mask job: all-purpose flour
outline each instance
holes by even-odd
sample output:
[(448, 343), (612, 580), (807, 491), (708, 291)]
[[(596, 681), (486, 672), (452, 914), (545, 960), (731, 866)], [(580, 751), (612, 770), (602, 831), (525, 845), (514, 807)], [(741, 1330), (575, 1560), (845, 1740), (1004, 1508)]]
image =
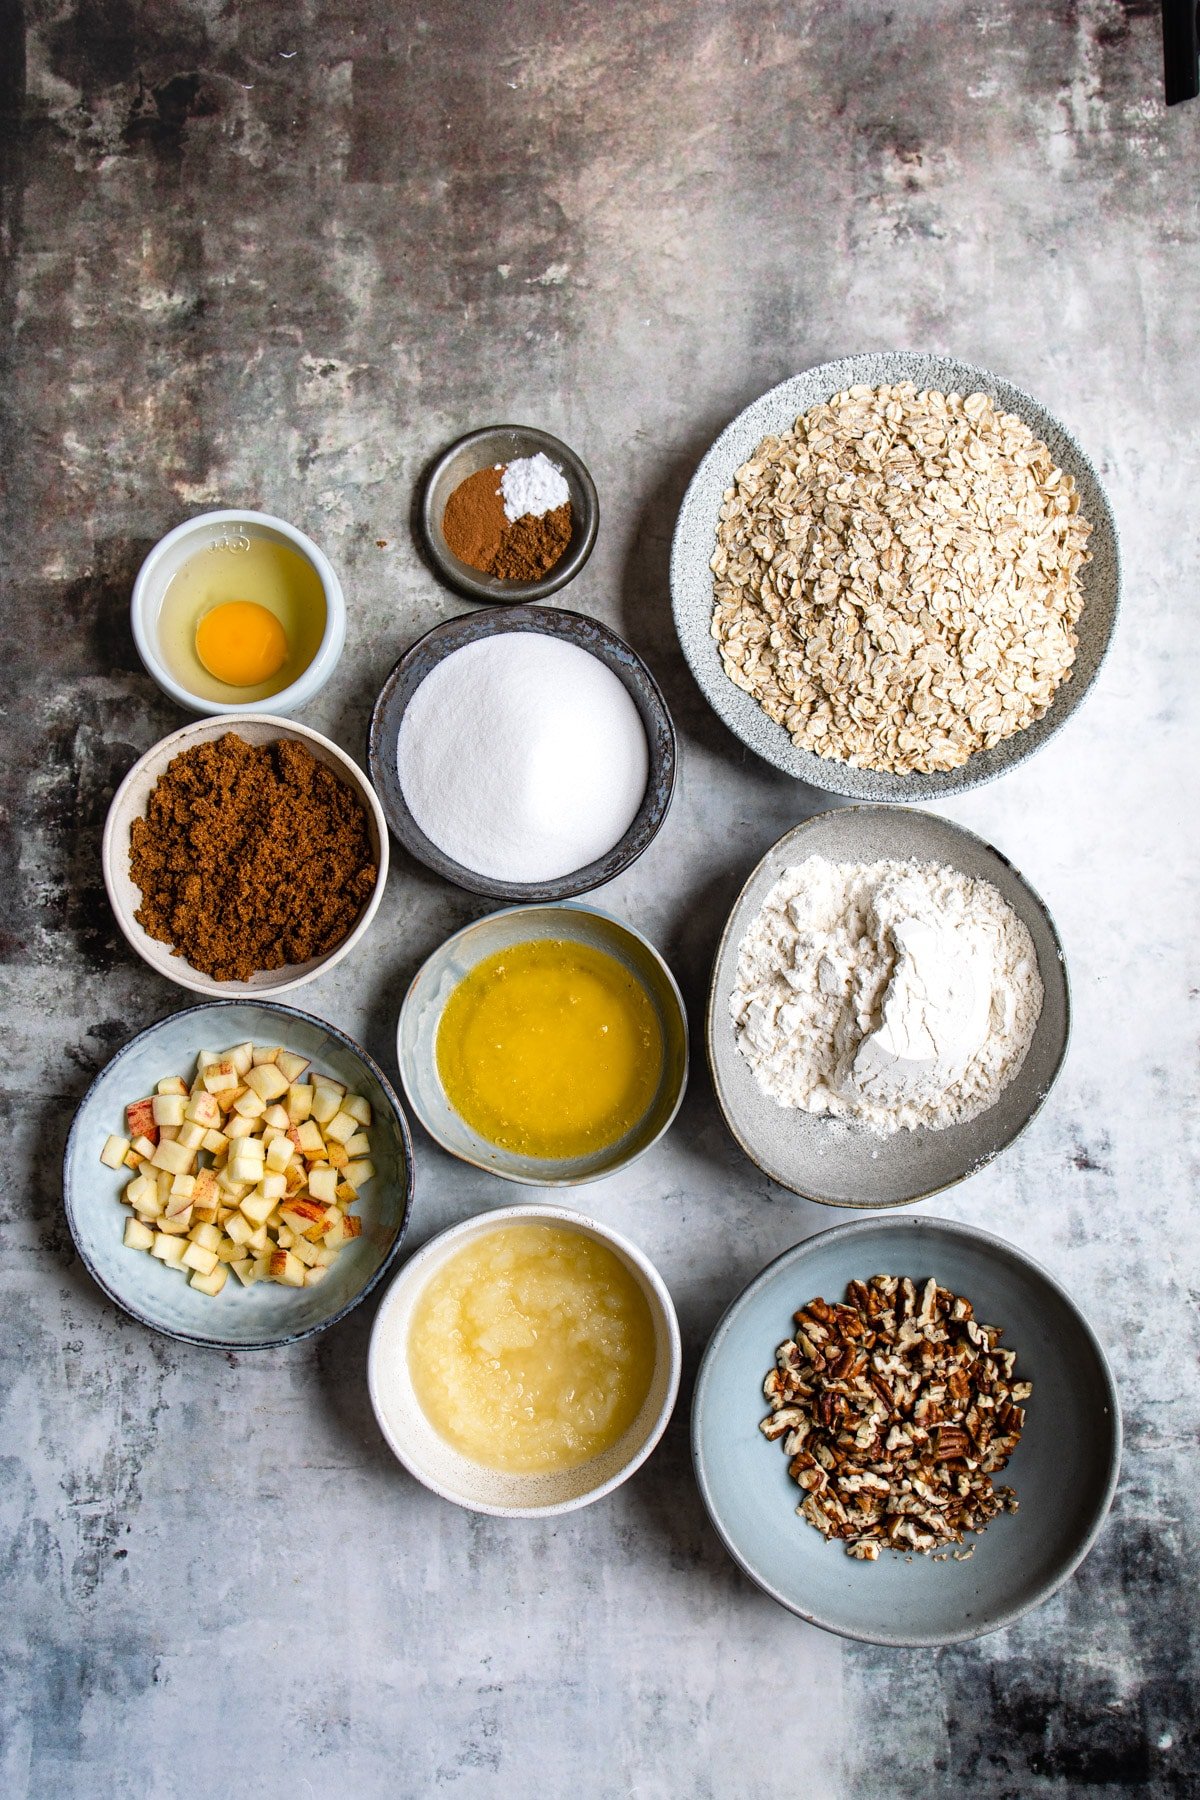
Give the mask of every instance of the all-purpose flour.
[(841, 865), (816, 856), (786, 871), (769, 893), (740, 946), (736, 982), (729, 1001), (739, 1046), (763, 1089), (783, 1106), (859, 1120), (880, 1133), (961, 1122), (987, 1110), (1019, 1069), (1032, 1039), (1044, 998), (1034, 945), (1026, 927), (992, 885), (938, 865), (896, 861)]

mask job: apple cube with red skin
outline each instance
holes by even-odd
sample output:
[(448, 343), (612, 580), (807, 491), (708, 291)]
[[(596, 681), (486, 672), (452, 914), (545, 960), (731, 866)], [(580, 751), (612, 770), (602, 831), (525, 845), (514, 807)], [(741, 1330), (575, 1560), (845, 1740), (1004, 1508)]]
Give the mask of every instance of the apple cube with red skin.
[(126, 1121), (130, 1137), (135, 1143), (140, 1137), (149, 1140), (152, 1148), (158, 1142), (158, 1130), (153, 1111), (153, 1097), (147, 1097), (126, 1106)]

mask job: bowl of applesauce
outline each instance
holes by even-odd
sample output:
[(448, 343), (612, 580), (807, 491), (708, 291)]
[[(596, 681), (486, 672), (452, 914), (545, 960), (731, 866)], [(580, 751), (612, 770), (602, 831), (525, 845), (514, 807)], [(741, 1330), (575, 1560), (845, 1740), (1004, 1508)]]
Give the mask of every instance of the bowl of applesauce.
[(646, 1460), (666, 1429), (679, 1391), (681, 1338), (671, 1295), (657, 1270), (634, 1244), (598, 1221), (560, 1207), (531, 1204), (504, 1208), (465, 1221), (436, 1236), (409, 1261), (386, 1293), (373, 1327), (368, 1363), (369, 1394), (383, 1437), (404, 1467), (433, 1492), (473, 1511), (507, 1517), (555, 1515), (590, 1504), (618, 1487)]

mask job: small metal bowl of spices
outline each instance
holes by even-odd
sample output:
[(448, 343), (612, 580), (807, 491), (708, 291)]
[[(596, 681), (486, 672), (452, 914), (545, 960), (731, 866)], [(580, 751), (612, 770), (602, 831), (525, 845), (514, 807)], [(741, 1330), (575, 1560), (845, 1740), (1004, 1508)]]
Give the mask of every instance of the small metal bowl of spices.
[(674, 792), (676, 735), (662, 692), (646, 664), (622, 638), (595, 619), (557, 608), (517, 607), (456, 617), (426, 633), (407, 650), (386, 680), (372, 712), (368, 766), (388, 823), (407, 851), (444, 878), (491, 899), (529, 902), (566, 900), (612, 880), (641, 856), (664, 822)]
[(425, 545), (438, 573), (447, 584), (470, 599), (501, 605), (544, 599), (578, 575), (592, 551), (600, 518), (596, 486), (583, 462), (564, 442), (544, 432), (521, 425), (486, 426), (458, 440), (439, 457), (426, 476), (421, 500), (420, 519)]
[(343, 959), (366, 933), (382, 898), (389, 861), (387, 824), (372, 786), (349, 756), (320, 733), (268, 714), (202, 719), (168, 736), (144, 755), (127, 774), (110, 803), (101, 849), (107, 893), (122, 934), (146, 963), (170, 981), (207, 997), (246, 998), (278, 994), (302, 985)]
[(453, 935), (427, 959), (408, 990), (399, 1015), (397, 1050), (402, 1083), (423, 1126), (440, 1146), (470, 1164), (526, 1186), (574, 1186), (610, 1175), (647, 1151), (667, 1132), (682, 1102), (687, 1080), (688, 1032), (684, 1005), (670, 969), (647, 939), (630, 926), (596, 910), (569, 905), (514, 907), (486, 916)]

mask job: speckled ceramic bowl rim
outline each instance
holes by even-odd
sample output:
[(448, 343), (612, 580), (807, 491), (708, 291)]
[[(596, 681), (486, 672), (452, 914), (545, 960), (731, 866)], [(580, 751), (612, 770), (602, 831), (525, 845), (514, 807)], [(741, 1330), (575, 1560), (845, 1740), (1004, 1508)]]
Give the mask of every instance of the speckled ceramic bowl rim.
[[(672, 609), (681, 650), (706, 701), (738, 741), (776, 768), (823, 791), (844, 795), (861, 803), (897, 805), (941, 800), (992, 782), (1035, 753), (1066, 724), (1094, 686), (1110, 650), (1120, 612), (1122, 579), (1120, 538), (1115, 515), (1100, 473), (1073, 433), (1046, 405), (1008, 378), (949, 353), (903, 350), (863, 351), (801, 369), (748, 403), (720, 432), (698, 464), (682, 500), (673, 533), (670, 564)], [(1094, 532), (1102, 526), (1111, 552), (1113, 584), (1111, 618), (1089, 675), (1061, 686), (1045, 714), (1020, 733), (987, 751), (975, 752), (961, 768), (905, 777), (868, 769), (855, 769), (840, 759), (824, 758), (791, 744), (786, 732), (758, 708), (775, 749), (756, 742), (736, 724), (723, 700), (740, 693), (719, 665), (703, 667), (694, 653), (692, 634), (681, 626), (683, 609), (678, 598), (688, 547), (684, 537), (692, 497), (730, 456), (728, 445), (739, 437), (748, 415), (763, 409), (799, 380), (819, 380), (830, 395), (856, 384), (908, 380), (924, 385), (914, 369), (896, 368), (890, 374), (883, 364), (951, 365), (978, 388), (994, 394), (1004, 408), (1023, 409), (1051, 425), (1069, 447), (1077, 465), (1094, 486), (1099, 512), (1090, 518)], [(764, 423), (759, 439), (780, 427)], [(716, 508), (712, 507), (712, 543), (715, 548)], [(1030, 423), (1038, 436), (1046, 426)], [(1009, 746), (1003, 759), (995, 754)]]
[[(673, 1125), (683, 1103), (688, 1083), (690, 1036), (685, 1003), (672, 971), (656, 947), (635, 927), (600, 908), (567, 902), (546, 902), (500, 908), (465, 925), (442, 942), (421, 965), (407, 988), (397, 1019), (397, 1061), (406, 1098), (426, 1133), (448, 1154), (484, 1172), (519, 1185), (552, 1189), (577, 1188), (602, 1180), (633, 1164), (657, 1145)], [(499, 918), (551, 910), (600, 918), (636, 940), (661, 971), (677, 1009), (682, 1039), (682, 1075), (669, 1112), (653, 1138), (591, 1175), (539, 1176), (507, 1170), (451, 1145), (426, 1115), (406, 1071), (406, 1059), (401, 1041), (403, 1022), (417, 986), (429, 962), (483, 924)]]
[[(371, 1404), (381, 1432), (396, 1458), (416, 1480), (443, 1499), (477, 1513), (514, 1519), (551, 1517), (576, 1511), (605, 1497), (631, 1477), (656, 1448), (669, 1424), (678, 1396), (682, 1370), (682, 1342), (675, 1305), (665, 1281), (644, 1251), (615, 1229), (589, 1215), (568, 1208), (542, 1203), (525, 1203), (475, 1214), (441, 1231), (414, 1253), (393, 1281), (376, 1311), (368, 1354), (367, 1381)], [(401, 1282), (407, 1283), (414, 1273), (441, 1256), (449, 1245), (515, 1221), (565, 1224), (619, 1250), (640, 1271), (656, 1297), (665, 1322), (670, 1366), (667, 1389), (653, 1424), (635, 1453), (610, 1478), (568, 1501), (523, 1507), (508, 1507), (464, 1498), (413, 1465), (390, 1429), (378, 1399), (376, 1348), (384, 1318), (398, 1297)]]
[[(287, 718), (260, 712), (244, 714), (214, 715), (196, 719), (158, 741), (135, 762), (116, 789), (109, 806), (102, 838), (102, 872), (111, 910), (127, 943), (156, 973), (213, 1003), (222, 999), (256, 1003), (305, 985), (338, 964), (365, 935), (380, 905), (389, 870), (390, 850), (387, 819), (369, 777), (339, 745), (314, 729)], [(241, 983), (218, 983), (215, 988), (200, 984), (197, 973), (182, 955), (171, 959), (180, 969), (161, 969), (148, 961), (139, 935), (141, 930), (127, 914), (114, 883), (113, 870), (117, 855), (129, 856), (128, 843), (118, 848), (116, 841), (116, 823), (125, 794), (135, 784), (144, 769), (173, 745), (183, 750), (189, 737), (225, 726), (235, 732), (251, 725), (264, 725), (277, 729), (280, 736), (316, 742), (333, 758), (373, 818), (379, 842), (378, 871), (374, 891), (349, 934), (308, 972), (257, 988)], [(213, 741), (211, 735), (198, 738), (198, 742)]]
[[(700, 1364), (691, 1407), (691, 1437), (694, 1473), (710, 1520), (731, 1558), (762, 1591), (795, 1616), (836, 1636), (896, 1648), (933, 1648), (967, 1641), (1004, 1628), (1044, 1603), (1068, 1580), (1090, 1552), (1108, 1515), (1119, 1479), (1123, 1439), (1118, 1391), (1105, 1352), (1093, 1328), (1061, 1283), (1037, 1261), (1007, 1241), (971, 1225), (936, 1217), (885, 1216), (842, 1223), (800, 1241), (771, 1260), (730, 1303), (715, 1327)], [(880, 1629), (869, 1636), (844, 1630), (821, 1615), (798, 1606), (777, 1590), (728, 1537), (718, 1519), (699, 1442), (699, 1425), (712, 1369), (735, 1315), (766, 1285), (779, 1268), (793, 1258), (798, 1267), (814, 1247), (876, 1231), (882, 1227), (903, 1233), (922, 1227), (936, 1236), (961, 1237), (983, 1247), (996, 1258), (1005, 1258), (1050, 1288), (1073, 1317), (1096, 1359), (1106, 1391), (1111, 1432), (1108, 1473), (1101, 1502), (1080, 1545), (1057, 1572), (1023, 1602), (1003, 1610), (983, 1625), (951, 1634), (901, 1634)]]
[[(616, 632), (593, 617), (561, 608), (515, 606), (482, 613), (467, 613), (439, 623), (410, 644), (389, 673), (375, 701), (368, 729), (368, 768), (391, 829), (407, 851), (435, 873), (467, 891), (492, 899), (522, 904), (563, 902), (611, 882), (638, 860), (661, 830), (673, 802), (678, 768), (677, 732), (661, 687), (642, 657)], [(617, 670), (586, 638), (592, 634), (616, 659), (629, 658), (647, 707), (655, 717), (655, 733), (646, 730), (649, 770), (645, 795), (628, 830), (602, 857), (557, 880), (535, 883), (508, 882), (481, 875), (442, 853), (420, 829), (405, 802), (395, 770), (395, 736), (420, 681), (404, 701), (384, 744), (384, 719), (390, 716), (394, 695), (418, 659), (436, 642), (438, 654), (422, 681), (436, 665), (460, 649), (483, 638), (526, 630), (571, 643), (595, 657), (629, 689)]]
[[(223, 509), (194, 516), (176, 526), (155, 544), (143, 561), (134, 582), (130, 604), (131, 631), (142, 663), (155, 682), (167, 695), (187, 710), (206, 716), (255, 714), (268, 704), (277, 714), (308, 703), (325, 686), (341, 657), (346, 631), (346, 604), (338, 576), (327, 556), (308, 536), (279, 516), (245, 509)], [(279, 533), (311, 564), (321, 583), (326, 607), (325, 629), (314, 656), (288, 686), (267, 697), (243, 703), (209, 700), (190, 691), (173, 677), (157, 654), (145, 616), (149, 601), (149, 592), (162, 559), (180, 540), (209, 528), (247, 525)]]
[(718, 1014), (717, 974), (742, 903), (762, 867), (787, 838), (795, 838), (831, 815), (855, 811), (922, 812), (920, 808), (874, 802), (861, 802), (851, 805), (827, 808), (786, 831), (760, 858), (748, 876), (730, 910), (713, 961), (705, 1019), (706, 1058), (717, 1104), (727, 1129), (749, 1160), (775, 1185), (808, 1201), (842, 1210), (854, 1210), (879, 1214), (895, 1206), (915, 1205), (951, 1189), (984, 1168), (1017, 1141), (1042, 1110), (1058, 1078), (1069, 1049), (1073, 1016), (1069, 969), (1054, 919), (1043, 898), (1011, 860), (984, 837), (938, 814), (941, 824), (993, 854), (1019, 881), (1043, 917), (1058, 952), (1064, 987), (1064, 1020), (1062, 1045), (1048, 1079), (1023, 1121), (1010, 1136), (984, 1156), (974, 1160), (960, 1176), (905, 1199), (883, 1203), (840, 1201), (785, 1185), (760, 1162), (730, 1116), (722, 1099), (713, 1040)]
[[(163, 1016), (142, 1029), (124, 1044), (94, 1077), (76, 1109), (63, 1154), (63, 1197), (67, 1220), (78, 1255), (95, 1283), (113, 1303), (139, 1323), (172, 1339), (204, 1348), (237, 1352), (284, 1347), (319, 1333), (344, 1319), (389, 1272), (400, 1253), (411, 1218), (415, 1188), (413, 1148), (410, 1128), (398, 1095), (374, 1058), (348, 1034), (329, 1021), (286, 1004), (250, 996), (246, 999), (214, 998)], [(142, 1041), (162, 1025), (199, 1013), (253, 1005), (280, 1017), (300, 1020), (334, 1038), (365, 1065), (386, 1097), (401, 1137), (405, 1163), (403, 1208), (396, 1238), (377, 1268), (354, 1297), (332, 1315), (295, 1332), (249, 1341), (235, 1341), (172, 1329), (114, 1291), (85, 1250), (76, 1224), (71, 1172), (78, 1158), (77, 1133), (82, 1116), (97, 1087)]]
[[(594, 481), (581, 458), (563, 441), (541, 429), (515, 424), (484, 426), (458, 439), (443, 452), (427, 472), (423, 484), (419, 516), (424, 544), (442, 579), (457, 592), (474, 601), (503, 606), (541, 600), (565, 587), (582, 570), (594, 547), (599, 525), (599, 501)], [(567, 465), (584, 498), (581, 538), (573, 551), (568, 550), (542, 579), (530, 582), (501, 582), (496, 578), (476, 573), (448, 550), (440, 522), (433, 515), (433, 492), (446, 467), (462, 452), (503, 434), (515, 434), (529, 441), (533, 455), (540, 451), (553, 460)]]

